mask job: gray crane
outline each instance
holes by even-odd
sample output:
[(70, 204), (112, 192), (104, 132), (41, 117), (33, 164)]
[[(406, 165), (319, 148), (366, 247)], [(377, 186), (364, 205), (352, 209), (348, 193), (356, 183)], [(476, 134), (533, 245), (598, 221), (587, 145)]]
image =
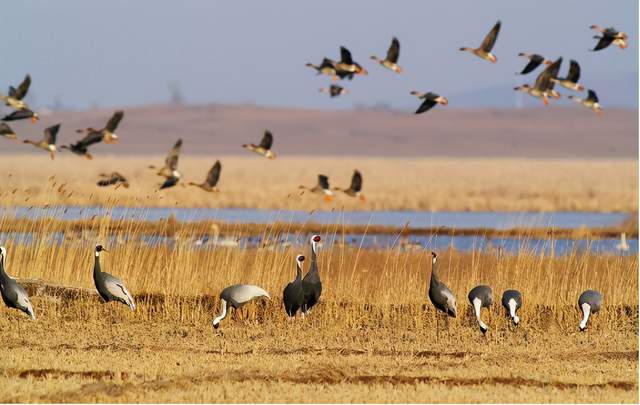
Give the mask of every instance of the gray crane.
[(101, 271), (100, 258), (101, 252), (108, 252), (102, 245), (98, 244), (95, 249), (95, 257), (93, 275), (95, 285), (98, 292), (103, 299), (105, 303), (113, 301), (120, 302), (128, 306), (133, 312), (136, 307), (133, 299), (122, 281), (108, 273)]
[(213, 320), (213, 326), (216, 330), (220, 325), (221, 321), (226, 318), (228, 311), (228, 305), (237, 310), (252, 300), (262, 297), (270, 298), (269, 293), (260, 287), (254, 285), (244, 284), (237, 284), (224, 288), (220, 294), (221, 310), (221, 314)]
[(591, 313), (596, 313), (600, 310), (602, 303), (602, 296), (600, 292), (595, 290), (586, 290), (579, 296), (578, 304), (583, 314), (583, 318), (579, 325), (580, 331), (586, 330), (588, 321)]
[[(452, 291), (443, 283), (439, 279), (437, 275), (437, 255), (435, 252), (431, 252), (432, 260), (432, 267), (429, 290), (428, 292), (429, 298), (436, 309), (443, 312), (448, 324), (448, 318), (451, 317), (455, 318), (457, 314), (456, 298)], [(436, 332), (438, 337), (439, 333), (437, 313), (436, 314)]]
[(301, 270), (302, 263), (306, 258), (302, 255), (298, 255), (296, 258), (296, 276), (294, 280), (287, 284), (287, 285), (283, 291), (283, 299), (285, 310), (289, 319), (294, 318), (298, 310), (302, 307), (304, 300), (304, 292), (302, 286), (302, 268)]
[(506, 314), (511, 319), (516, 327), (520, 320), (517, 314), (517, 312), (520, 308), (522, 304), (522, 300), (521, 293), (516, 290), (507, 290), (503, 292), (502, 301), (502, 305), (506, 310)]
[(473, 307), (476, 318), (481, 331), (484, 335), (487, 332), (488, 328), (486, 324), (482, 321), (480, 316), (482, 307), (489, 308), (493, 303), (493, 296), (492, 291), (490, 287), (485, 285), (478, 285), (471, 290), (468, 295), (468, 298)]
[(313, 235), (310, 240), (311, 246), (311, 262), (309, 270), (302, 280), (302, 285), (304, 297), (302, 308), (302, 314), (303, 318), (308, 315), (310, 310), (318, 303), (322, 290), (322, 285), (317, 265), (317, 245), (321, 240), (320, 235)]
[(0, 291), (3, 301), (7, 307), (17, 309), (24, 312), (31, 317), (32, 321), (36, 319), (34, 311), (28, 295), (25, 289), (6, 273), (4, 267), (4, 263), (7, 253), (6, 249), (3, 245), (0, 249)]

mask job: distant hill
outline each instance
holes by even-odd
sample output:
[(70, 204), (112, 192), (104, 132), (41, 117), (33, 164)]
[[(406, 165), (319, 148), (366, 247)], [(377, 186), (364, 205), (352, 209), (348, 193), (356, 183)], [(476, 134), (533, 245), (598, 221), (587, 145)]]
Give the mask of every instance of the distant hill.
[[(215, 155), (248, 153), (241, 148), (242, 143), (259, 142), (265, 128), (271, 129), (275, 136), (274, 149), (277, 154), (360, 156), (455, 157), (618, 158), (636, 158), (638, 153), (638, 111), (609, 108), (604, 98), (605, 112), (600, 118), (589, 110), (575, 107), (565, 108), (555, 105), (543, 108), (464, 110), (438, 106), (428, 113), (416, 116), (408, 112), (369, 110), (334, 111), (260, 107), (251, 105), (206, 105), (202, 106), (156, 105), (125, 109), (125, 116), (118, 131), (121, 141), (119, 145), (97, 145), (93, 154), (165, 154), (177, 138), (184, 138), (183, 153)], [(44, 116), (40, 124), (26, 122), (10, 123), (21, 138), (39, 138), (45, 126), (62, 122), (58, 145), (68, 143), (81, 137), (74, 130), (89, 126), (102, 127), (114, 110), (92, 110), (81, 112), (60, 112)], [(37, 152), (34, 148), (0, 139), (0, 152)], [(483, 97), (489, 97), (491, 92), (485, 92)]]

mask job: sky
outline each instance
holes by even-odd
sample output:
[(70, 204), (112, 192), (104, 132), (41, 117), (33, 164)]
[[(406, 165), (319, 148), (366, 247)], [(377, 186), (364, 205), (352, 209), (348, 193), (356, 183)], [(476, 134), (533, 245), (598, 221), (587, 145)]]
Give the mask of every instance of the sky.
[[(638, 74), (638, 0), (618, 0), (613, 8), (611, 2), (596, 0), (537, 0), (533, 2), (496, 0), (432, 1), (355, 1), (325, 0), (321, 2), (292, 1), (205, 1), (111, 0), (107, 1), (59, 0), (52, 2), (24, 0), (5, 3), (2, 17), (3, 39), (0, 43), (0, 88), (19, 83), (28, 71), (33, 79), (31, 102), (35, 107), (56, 107), (76, 110), (164, 103), (170, 100), (170, 82), (178, 89), (184, 101), (191, 104), (224, 103), (252, 103), (260, 105), (328, 109), (347, 109), (373, 105), (403, 108), (417, 104), (410, 90), (431, 90), (447, 96), (453, 107), (512, 106), (524, 99), (512, 91), (514, 85), (535, 81), (535, 74), (519, 77), (514, 74), (527, 63), (517, 52), (537, 52), (551, 58), (561, 56), (578, 60), (582, 66), (582, 82), (597, 91), (604, 105), (619, 105), (637, 108)], [(317, 90), (331, 83), (326, 76), (317, 76), (305, 63), (319, 63), (324, 56), (338, 59), (341, 44), (350, 49), (355, 59), (369, 70), (369, 75), (344, 84), (351, 92), (343, 97), (332, 99)], [(623, 51), (614, 46), (599, 52), (588, 52), (596, 43), (589, 26), (595, 23), (618, 28), (630, 35), (630, 47)], [(476, 47), (499, 18), (503, 25), (494, 50), (499, 60), (495, 65), (458, 50), (462, 46)], [(398, 75), (375, 64), (370, 55), (384, 56), (393, 35), (401, 42), (400, 61), (405, 71)]]

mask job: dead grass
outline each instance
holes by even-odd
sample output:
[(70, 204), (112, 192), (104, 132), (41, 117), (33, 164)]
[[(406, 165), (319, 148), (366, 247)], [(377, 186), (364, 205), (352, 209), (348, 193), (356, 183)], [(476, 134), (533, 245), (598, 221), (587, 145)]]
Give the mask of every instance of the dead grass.
[[(638, 164), (636, 160), (541, 160), (505, 159), (408, 159), (301, 157), (284, 157), (271, 161), (257, 157), (214, 156), (207, 158), (186, 155), (181, 157), (179, 167), (184, 176), (183, 182), (201, 182), (216, 159), (220, 159), (223, 166), (218, 193), (210, 194), (198, 189), (177, 187), (161, 192), (157, 191), (160, 180), (147, 165), (163, 163), (164, 156), (99, 157), (92, 161), (62, 153), (54, 162), (44, 155), (2, 155), (0, 170), (6, 174), (0, 188), (0, 204), (5, 206), (58, 205), (226, 207), (273, 209), (421, 210), (520, 211), (617, 211), (632, 212), (638, 210)], [(364, 204), (340, 194), (332, 203), (324, 203), (318, 195), (300, 194), (299, 185), (315, 185), (319, 172), (328, 175), (332, 186), (347, 187), (355, 167), (364, 174), (364, 193), (368, 200)], [(100, 188), (95, 185), (99, 172), (119, 171), (130, 179), (132, 188), (116, 190)]]

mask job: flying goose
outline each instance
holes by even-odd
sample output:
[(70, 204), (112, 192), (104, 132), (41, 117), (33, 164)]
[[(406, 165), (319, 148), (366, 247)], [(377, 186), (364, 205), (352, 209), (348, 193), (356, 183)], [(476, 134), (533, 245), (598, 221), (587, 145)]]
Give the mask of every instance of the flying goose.
[(401, 73), (402, 69), (397, 63), (399, 58), (400, 46), (398, 39), (393, 36), (391, 44), (387, 52), (386, 58), (382, 60), (375, 55), (371, 56), (371, 59), (377, 61), (380, 65), (393, 71), (397, 73)]
[(216, 330), (220, 326), (220, 322), (227, 317), (227, 310), (229, 305), (236, 310), (253, 300), (262, 297), (270, 298), (269, 293), (258, 286), (245, 284), (237, 284), (225, 288), (220, 294), (221, 310), (221, 314), (213, 320), (213, 326)]
[(468, 295), (468, 298), (474, 309), (474, 311), (478, 325), (482, 333), (485, 334), (488, 329), (487, 325), (482, 321), (480, 316), (482, 307), (489, 308), (493, 303), (493, 296), (492, 291), (490, 287), (485, 285), (478, 285), (471, 290)]
[(617, 243), (616, 248), (618, 251), (625, 252), (629, 251), (630, 248), (626, 238), (626, 233), (622, 232), (620, 236), (620, 240), (618, 244)]
[(320, 65), (315, 65), (311, 63), (308, 63), (304, 66), (310, 67), (316, 70), (318, 76), (319, 75), (324, 74), (332, 77), (332, 80), (335, 81), (337, 80), (337, 74), (336, 69), (334, 66), (334, 62), (325, 57)]
[(25, 289), (6, 273), (4, 266), (4, 261), (7, 255), (7, 251), (5, 247), (1, 245), (0, 250), (0, 291), (2, 299), (6, 306), (10, 308), (14, 308), (24, 312), (31, 317), (32, 321), (36, 319), (34, 311), (28, 295)]
[(320, 235), (313, 235), (310, 240), (311, 248), (311, 261), (309, 270), (302, 280), (303, 298), (303, 303), (301, 308), (303, 317), (309, 314), (309, 312), (319, 301), (320, 296), (322, 292), (322, 284), (318, 270), (317, 261), (317, 246), (321, 239)]
[(115, 132), (119, 124), (123, 117), (124, 112), (120, 110), (114, 113), (107, 123), (105, 127), (99, 130), (89, 127), (90, 128), (76, 130), (77, 133), (87, 133), (87, 136), (83, 139), (87, 139), (92, 136), (101, 138), (106, 143), (118, 143), (118, 137)]
[(68, 145), (62, 145), (61, 148), (68, 149), (75, 154), (82, 156), (89, 160), (93, 159), (93, 157), (88, 151), (88, 147), (94, 144), (101, 142), (103, 139), (103, 135), (98, 132), (90, 132), (83, 138), (75, 143)]
[(548, 105), (548, 97), (553, 97), (555, 98), (560, 95), (553, 91), (554, 83), (551, 79), (557, 77), (562, 61), (562, 56), (553, 63), (545, 68), (545, 70), (539, 74), (533, 87), (526, 84), (514, 88), (514, 90), (524, 92), (536, 98), (541, 98), (545, 106)]
[(13, 129), (8, 125), (5, 123), (0, 123), (0, 136), (2, 136), (8, 139), (10, 139), (14, 141), (18, 141), (17, 136)]
[(460, 48), (460, 51), (468, 51), (483, 59), (487, 60), (493, 63), (497, 63), (497, 59), (495, 55), (491, 53), (492, 48), (493, 48), (497, 38), (502, 22), (498, 21), (484, 39), (480, 47), (473, 49), (475, 48), (464, 47)]
[(6, 115), (2, 119), (2, 121), (15, 121), (25, 119), (30, 119), (34, 123), (38, 121), (40, 117), (36, 113), (29, 109), (24, 109), (22, 110), (18, 110)]
[(363, 194), (361, 194), (362, 186), (362, 175), (358, 170), (354, 170), (351, 181), (350, 187), (346, 189), (338, 188), (340, 187), (335, 187), (334, 190), (343, 192), (347, 195), (351, 197), (356, 197), (360, 199), (360, 201), (365, 202), (365, 198)]
[(302, 306), (304, 302), (304, 292), (302, 286), (302, 263), (306, 258), (302, 255), (298, 255), (296, 258), (296, 277), (283, 289), (283, 300), (286, 313), (289, 319), (294, 318), (297, 312)]
[(444, 97), (432, 92), (425, 93), (413, 90), (410, 94), (416, 96), (420, 99), (424, 100), (423, 102), (416, 111), (415, 114), (420, 114), (430, 110), (432, 108), (437, 104), (448, 105), (448, 100)]
[(337, 73), (339, 72), (343, 72), (347, 74), (352, 74), (367, 75), (369, 72), (353, 60), (351, 53), (346, 47), (342, 46), (340, 48), (341, 58), (340, 62), (332, 61)]
[[(160, 176), (168, 178), (172, 176), (173, 172), (177, 171), (178, 160), (182, 144), (182, 139), (178, 139), (174, 145), (165, 159), (165, 162), (163, 166), (156, 174)], [(155, 170), (157, 166), (150, 165), (149, 168)]]
[(521, 293), (516, 290), (507, 290), (503, 292), (502, 300), (502, 304), (506, 311), (506, 315), (513, 321), (514, 325), (518, 325), (520, 320), (517, 314), (518, 308), (519, 310), (522, 304), (522, 300)]
[(588, 98), (584, 99), (571, 95), (567, 97), (573, 100), (579, 104), (594, 111), (596, 114), (601, 115), (602, 113), (602, 109), (598, 99), (597, 95), (594, 90), (588, 89)]
[(52, 160), (55, 159), (55, 154), (57, 150), (55, 145), (58, 132), (61, 124), (56, 124), (56, 125), (49, 127), (44, 130), (44, 136), (42, 140), (37, 142), (32, 140), (24, 140), (23, 143), (27, 143), (39, 148), (43, 149), (49, 152)]
[(221, 164), (219, 160), (217, 160), (214, 165), (210, 169), (204, 182), (199, 184), (193, 182), (189, 182), (189, 185), (200, 187), (202, 189), (209, 192), (216, 191), (215, 187), (219, 181), (221, 170)]
[(252, 144), (242, 144), (243, 148), (252, 151), (265, 157), (269, 159), (275, 159), (275, 154), (271, 150), (273, 142), (273, 135), (269, 130), (265, 130), (263, 137), (259, 145)]
[(602, 296), (599, 291), (591, 290), (585, 290), (580, 296), (578, 302), (579, 307), (583, 314), (583, 318), (579, 325), (580, 331), (586, 330), (588, 321), (591, 313), (596, 313), (600, 310), (602, 303)]
[(323, 88), (319, 89), (319, 92), (329, 94), (331, 98), (333, 98), (339, 96), (348, 94), (348, 90), (338, 85), (333, 84), (328, 88)]
[(100, 258), (100, 252), (108, 252), (98, 243), (95, 248), (95, 257), (93, 275), (94, 283), (99, 294), (103, 299), (105, 303), (113, 301), (120, 302), (128, 306), (133, 312), (136, 307), (132, 297), (124, 285), (122, 281), (108, 273), (101, 271)]
[(6, 105), (14, 109), (19, 111), (24, 110), (28, 110), (29, 108), (23, 100), (27, 94), (31, 83), (31, 78), (28, 73), (17, 89), (12, 86), (9, 87), (9, 95), (7, 96), (0, 93), (0, 98), (4, 101)]
[(101, 173), (100, 175), (101, 179), (97, 183), (98, 186), (105, 187), (113, 185), (116, 185), (116, 189), (121, 185), (126, 188), (129, 188), (129, 182), (124, 176), (117, 172), (113, 172), (109, 174)]
[(561, 86), (571, 90), (578, 91), (584, 91), (584, 86), (578, 83), (580, 76), (580, 67), (578, 63), (574, 60), (570, 60), (570, 66), (568, 74), (565, 78), (551, 78), (551, 81), (560, 85)]
[(535, 69), (542, 64), (548, 65), (552, 64), (552, 61), (548, 60), (542, 56), (538, 54), (533, 54), (519, 53), (518, 56), (525, 57), (529, 59), (528, 63), (521, 72), (515, 74), (525, 75), (531, 72)]
[(174, 186), (178, 183), (181, 178), (181, 173), (176, 170), (173, 170), (170, 176), (166, 178), (164, 182), (160, 185), (160, 190), (173, 187)]
[(599, 40), (595, 47), (592, 51), (598, 51), (606, 48), (612, 43), (617, 46), (621, 49), (624, 49), (628, 46), (627, 41), (628, 37), (626, 33), (617, 31), (615, 28), (611, 27), (607, 28), (603, 28), (597, 25), (592, 25), (590, 28), (600, 32), (603, 36), (594, 36), (594, 38)]
[(309, 191), (316, 194), (324, 195), (324, 199), (328, 202), (332, 201), (334, 193), (330, 189), (328, 177), (325, 175), (320, 174), (318, 177), (318, 182), (315, 186), (310, 188), (306, 186), (302, 185), (299, 186), (300, 189)]
[(448, 323), (448, 317), (452, 317), (455, 318), (457, 314), (456, 298), (452, 291), (443, 283), (439, 279), (437, 273), (437, 255), (435, 252), (431, 252), (432, 260), (432, 265), (428, 295), (431, 302), (436, 309), (436, 332), (438, 337), (439, 332), (438, 323), (438, 316), (437, 311), (443, 312)]

